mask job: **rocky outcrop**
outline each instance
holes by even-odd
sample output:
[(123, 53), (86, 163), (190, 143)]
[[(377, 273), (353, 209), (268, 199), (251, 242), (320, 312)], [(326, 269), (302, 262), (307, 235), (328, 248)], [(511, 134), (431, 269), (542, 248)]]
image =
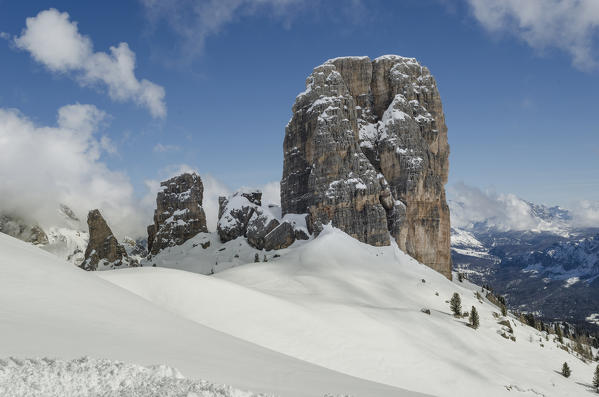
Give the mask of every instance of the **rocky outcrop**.
[(203, 195), (203, 186), (200, 176), (195, 173), (184, 173), (161, 183), (161, 191), (158, 192), (156, 201), (157, 205), (154, 215), (154, 224), (148, 226), (148, 250), (153, 256), (164, 248), (181, 244), (201, 232), (207, 232), (206, 217), (202, 207)]
[(389, 245), (389, 232), (403, 250), (418, 260), (451, 278), (449, 209), (446, 203), (444, 185), (447, 181), (449, 149), (441, 100), (434, 79), (426, 67), (422, 67), (415, 59), (396, 56), (383, 56), (372, 61), (367, 57), (347, 57), (330, 60), (315, 69), (306, 82), (307, 89), (296, 98), (292, 118), (287, 126), (284, 144), (284, 169), (281, 184), (282, 213), (308, 213), (307, 226), (318, 233), (319, 226), (329, 222), (361, 241), (374, 245)]
[(261, 199), (262, 193), (257, 190), (248, 191), (240, 190), (227, 198), (219, 197), (219, 218), (217, 226), (217, 231), (222, 242), (226, 242), (241, 237), (247, 238), (248, 244), (255, 248), (269, 250), (286, 248), (298, 239), (307, 239), (308, 236), (296, 222), (278, 219), (270, 206), (262, 206)]
[(261, 208), (261, 200), (262, 192), (255, 190), (240, 190), (228, 197), (219, 197), (219, 217), (217, 225), (217, 231), (222, 242), (226, 242), (242, 236), (246, 236), (247, 229), (251, 218), (259, 215), (263, 215)]
[(44, 245), (49, 243), (48, 237), (42, 228), (36, 224), (30, 224), (19, 217), (7, 214), (0, 214), (0, 232), (11, 236), (26, 242), (36, 245)]
[(118, 241), (113, 234), (99, 210), (96, 209), (89, 212), (87, 221), (89, 230), (89, 240), (85, 254), (84, 260), (80, 267), (87, 271), (104, 270), (126, 267), (135, 265), (129, 258), (125, 249)]

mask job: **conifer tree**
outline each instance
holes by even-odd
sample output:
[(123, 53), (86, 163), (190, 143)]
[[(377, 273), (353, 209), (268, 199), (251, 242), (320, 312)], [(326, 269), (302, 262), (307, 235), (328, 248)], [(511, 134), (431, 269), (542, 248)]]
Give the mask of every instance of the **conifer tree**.
[(254, 262), (258, 262), (260, 261), (259, 259), (259, 255), (260, 254), (256, 253), (254, 258)]
[(599, 365), (597, 365), (594, 376), (593, 381), (593, 386), (596, 390), (597, 393), (599, 393)]
[(450, 304), (450, 308), (454, 315), (455, 316), (461, 316), (462, 312), (460, 295), (458, 293), (454, 293), (451, 299)]
[(562, 367), (562, 375), (567, 378), (571, 375), (571, 371), (567, 363), (568, 362), (564, 362), (564, 363)]
[(562, 343), (563, 345), (563, 336), (561, 328), (562, 327), (558, 324), (556, 324), (556, 333), (559, 343)]
[(501, 307), (501, 313), (503, 317), (507, 316), (507, 309), (506, 305), (502, 304)]
[(479, 316), (477, 311), (475, 307), (473, 306), (472, 305), (470, 316), (470, 324), (472, 328), (477, 329), (479, 326)]

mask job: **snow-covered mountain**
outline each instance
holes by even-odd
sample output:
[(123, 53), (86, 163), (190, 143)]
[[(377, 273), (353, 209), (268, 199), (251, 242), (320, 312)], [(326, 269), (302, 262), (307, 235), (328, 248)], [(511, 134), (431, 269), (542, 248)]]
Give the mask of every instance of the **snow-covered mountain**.
[[(47, 387), (49, 381), (57, 384), (47, 395), (60, 396), (60, 382), (81, 382), (82, 365), (73, 365), (63, 372), (53, 370), (61, 363), (51, 364), (53, 359), (71, 360), (89, 356), (92, 363), (100, 358), (112, 361), (92, 370), (100, 378), (113, 368), (113, 382), (120, 378), (119, 366), (111, 362), (115, 360), (131, 363), (129, 385), (134, 384), (141, 365), (161, 364), (176, 368), (189, 379), (206, 379), (219, 384), (227, 384), (239, 389), (295, 397), (351, 394), (355, 396), (420, 396), (420, 394), (350, 376), (288, 356), (211, 328), (200, 322), (187, 319), (176, 309), (166, 309), (102, 279), (97, 275), (124, 271), (86, 272), (34, 246), (0, 233), (0, 358), (0, 394), (7, 397), (12, 394), (2, 392), (3, 388), (15, 386), (11, 380), (15, 374), (8, 357), (17, 359), (47, 357), (48, 368), (41, 368), (47, 376), (18, 378), (22, 392), (15, 395), (39, 395), (40, 387)], [(223, 291), (206, 301), (181, 302), (181, 309), (187, 304), (210, 307), (219, 312), (219, 301), (237, 298)], [(107, 386), (93, 381), (98, 378), (89, 377), (75, 395), (96, 395)], [(165, 298), (186, 285), (173, 284), (164, 293)], [(213, 278), (189, 274), (190, 279), (202, 278), (210, 282)], [(253, 394), (240, 392), (234, 397), (245, 397)], [(45, 381), (39, 385), (34, 382), (40, 378)], [(38, 370), (42, 365), (29, 366)], [(199, 393), (203, 396), (214, 396), (208, 393)], [(156, 382), (156, 388), (165, 382)], [(122, 276), (132, 275), (125, 271)]]
[(497, 199), (494, 208), (485, 212), (475, 207), (469, 202), (450, 201), (449, 205), (455, 220), (452, 230), (452, 259), (456, 270), (469, 274), (471, 279), (479, 283), (491, 285), (497, 292), (507, 295), (510, 306), (526, 311), (535, 311), (548, 318), (580, 322), (598, 311), (599, 303), (599, 225), (595, 228), (578, 226), (569, 210), (558, 207), (550, 207), (532, 203), (511, 196)]
[(19, 215), (0, 210), (0, 232), (4, 233), (19, 239), (33, 244), (75, 265), (79, 265), (84, 260), (84, 254), (89, 238), (87, 227), (68, 206), (61, 203), (57, 209), (59, 221), (51, 225), (41, 225), (37, 220), (27, 220), (23, 217)]
[[(562, 348), (553, 336), (524, 325), (513, 316), (502, 317), (499, 308), (487, 300), (479, 287), (468, 282), (451, 281), (400, 251), (397, 246), (377, 247), (363, 244), (337, 229), (327, 227), (317, 238), (298, 242), (259, 263), (247, 263), (207, 276), (195, 272), (204, 270), (187, 263), (187, 271), (157, 267), (142, 267), (100, 272), (86, 272), (67, 265), (17, 241), (0, 238), (0, 288), (0, 307), (9, 308), (9, 321), (0, 324), (6, 343), (0, 342), (2, 356), (54, 356), (65, 360), (84, 355), (141, 364), (165, 364), (179, 369), (186, 377), (206, 379), (244, 389), (286, 396), (314, 396), (341, 393), (354, 396), (396, 396), (424, 394), (439, 396), (512, 396), (516, 390), (531, 395), (560, 396), (583, 394), (595, 368)], [(481, 318), (478, 330), (467, 326), (468, 319), (451, 316), (448, 301), (454, 293), (460, 294), (464, 312), (475, 306)], [(568, 380), (556, 372), (566, 360), (574, 372)], [(40, 303), (37, 296), (47, 294), (47, 289), (63, 291)], [(53, 276), (40, 279), (39, 272), (50, 272)], [(28, 285), (27, 290), (16, 291), (16, 285)], [(18, 304), (6, 304), (16, 296)], [(77, 300), (67, 299), (75, 293)]]

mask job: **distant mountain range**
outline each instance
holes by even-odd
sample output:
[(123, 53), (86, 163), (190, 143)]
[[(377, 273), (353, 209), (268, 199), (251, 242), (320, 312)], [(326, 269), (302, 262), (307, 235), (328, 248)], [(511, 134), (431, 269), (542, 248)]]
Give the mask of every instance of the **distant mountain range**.
[(510, 209), (517, 208), (516, 214), (511, 214), (512, 222), (505, 222), (510, 216), (501, 217), (493, 216), (468, 221), (468, 204), (458, 201), (449, 201), (451, 212), (461, 217), (452, 231), (452, 257), (454, 269), (467, 274), (470, 279), (481, 284), (488, 284), (497, 292), (506, 296), (509, 306), (520, 311), (534, 312), (547, 319), (559, 319), (579, 323), (599, 324), (599, 240), (599, 227), (579, 227), (574, 223), (572, 214), (566, 209), (541, 205), (511, 197)]

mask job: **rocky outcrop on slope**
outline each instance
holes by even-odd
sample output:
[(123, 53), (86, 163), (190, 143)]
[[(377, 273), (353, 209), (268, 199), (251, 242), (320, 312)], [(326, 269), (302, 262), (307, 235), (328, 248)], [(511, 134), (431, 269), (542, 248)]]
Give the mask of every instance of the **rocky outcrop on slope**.
[(281, 184), (282, 213), (308, 213), (308, 227), (317, 232), (321, 225), (329, 222), (361, 241), (374, 245), (389, 245), (389, 232), (403, 250), (421, 262), (451, 278), (449, 209), (446, 203), (444, 185), (447, 179), (449, 150), (446, 127), (440, 97), (434, 79), (426, 67), (422, 67), (415, 59), (396, 56), (383, 56), (372, 61), (367, 57), (347, 57), (330, 60), (315, 69), (306, 82), (307, 89), (296, 98), (292, 118), (287, 126), (284, 144), (284, 169)]
[(19, 217), (14, 216), (7, 214), (0, 214), (0, 232), (11, 236), (26, 242), (36, 245), (43, 245), (48, 244), (48, 237), (41, 227), (36, 224), (30, 224)]
[(180, 245), (200, 232), (207, 232), (206, 217), (202, 207), (203, 193), (203, 186), (200, 176), (195, 173), (184, 173), (161, 183), (162, 190), (158, 192), (156, 201), (157, 205), (154, 215), (154, 224), (148, 226), (148, 250), (153, 256), (164, 248), (176, 245)]
[(120, 244), (113, 234), (99, 210), (96, 209), (89, 212), (87, 221), (89, 229), (89, 240), (85, 254), (85, 258), (80, 267), (86, 270), (92, 271), (99, 270), (105, 270), (136, 265), (130, 260), (124, 247)]
[(241, 237), (246, 237), (249, 245), (260, 250), (264, 249), (269, 250), (287, 248), (297, 239), (307, 239), (308, 235), (294, 221), (278, 219), (272, 206), (262, 206), (261, 199), (262, 193), (256, 190), (248, 191), (241, 190), (236, 192), (227, 198), (219, 197), (219, 217), (217, 231), (222, 243)]
[(25, 218), (12, 211), (0, 211), (0, 233), (4, 233), (21, 240), (32, 244), (61, 258), (74, 265), (79, 266), (84, 259), (84, 252), (87, 246), (88, 240), (88, 234), (85, 225), (81, 223), (73, 211), (67, 206), (60, 203), (57, 209), (58, 217), (55, 217), (51, 220), (46, 220), (47, 224), (43, 227), (29, 216)]
[(259, 211), (261, 216), (264, 212), (260, 209), (261, 205), (261, 200), (262, 192), (255, 190), (240, 190), (228, 197), (219, 196), (219, 216), (217, 226), (217, 231), (222, 242), (226, 242), (246, 235), (249, 221)]

